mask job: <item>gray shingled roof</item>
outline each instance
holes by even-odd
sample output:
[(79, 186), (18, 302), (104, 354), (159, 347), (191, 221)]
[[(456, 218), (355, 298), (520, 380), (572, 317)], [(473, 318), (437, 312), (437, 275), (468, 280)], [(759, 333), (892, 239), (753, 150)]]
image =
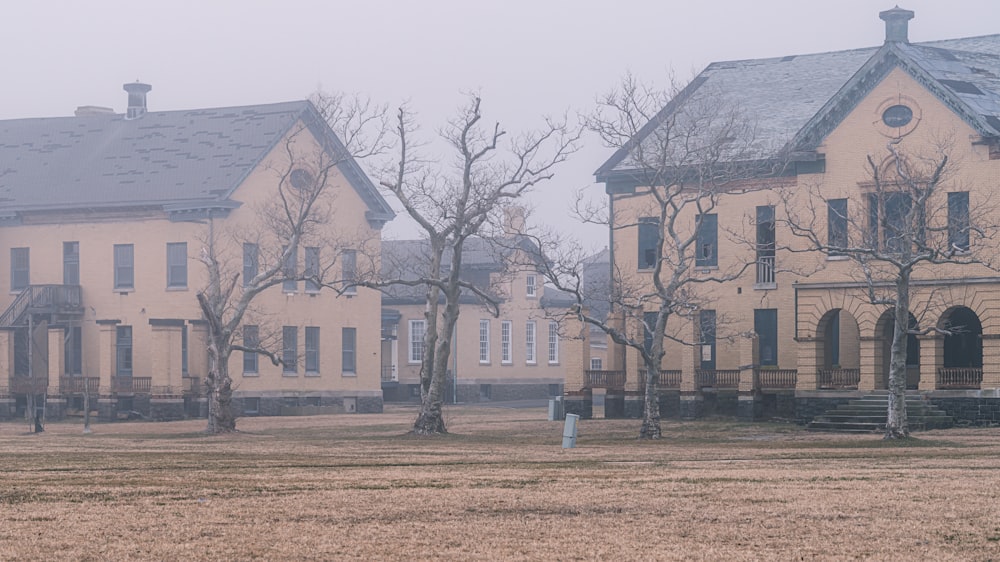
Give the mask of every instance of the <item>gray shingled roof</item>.
[[(298, 119), (319, 115), (309, 101), (299, 101), (252, 106), (174, 111), (151, 111), (132, 121), (119, 114), (89, 116), (25, 119), (0, 121), (0, 212), (52, 209), (154, 205), (188, 205), (225, 200)], [(353, 160), (340, 167), (378, 217), (385, 221), (392, 217), (392, 210)], [(313, 131), (334, 147), (342, 146), (326, 125)]]
[[(835, 115), (821, 123), (826, 115), (843, 109), (837, 101), (849, 94), (849, 89), (871, 86), (863, 82), (862, 70), (890, 57), (895, 57), (912, 70), (923, 74), (940, 87), (932, 89), (983, 134), (1000, 135), (1000, 34), (914, 44), (887, 44), (881, 47), (775, 58), (715, 62), (706, 67), (664, 112), (676, 112), (677, 104), (701, 102), (711, 97), (740, 108), (757, 126), (755, 145), (765, 156), (781, 149), (811, 149), (818, 136), (826, 135), (830, 124), (843, 117)], [(597, 171), (598, 181), (607, 181), (609, 174), (636, 168), (626, 150), (619, 150)], [(654, 128), (648, 125), (638, 136), (640, 140), (652, 134)], [(806, 146), (787, 146), (793, 140), (803, 142)], [(809, 131), (814, 127), (823, 130)]]

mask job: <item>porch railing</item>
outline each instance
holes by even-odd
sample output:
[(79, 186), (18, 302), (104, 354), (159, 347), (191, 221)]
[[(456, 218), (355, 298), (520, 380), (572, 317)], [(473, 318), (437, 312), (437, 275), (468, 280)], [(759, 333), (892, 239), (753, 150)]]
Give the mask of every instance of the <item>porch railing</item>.
[(722, 370), (696, 369), (695, 376), (696, 387), (701, 388), (707, 387), (718, 388), (739, 388), (740, 370), (736, 369), (730, 370)]
[(860, 369), (844, 368), (819, 369), (817, 375), (818, 385), (820, 389), (857, 389), (860, 381)]
[(99, 377), (70, 376), (60, 376), (60, 393), (65, 394), (82, 394), (86, 393), (93, 394), (98, 394), (100, 381)]
[(43, 377), (13, 376), (9, 378), (10, 392), (14, 394), (41, 394), (47, 392), (49, 380), (47, 376)]
[(754, 375), (756, 379), (756, 387), (762, 389), (795, 389), (797, 380), (797, 369), (761, 369), (759, 368), (754, 370)]
[(10, 327), (18, 324), (28, 309), (43, 309), (61, 312), (79, 311), (81, 307), (81, 291), (79, 285), (30, 285), (22, 290), (11, 304), (0, 316), (0, 327)]
[[(658, 375), (658, 378), (656, 383), (658, 388), (665, 389), (679, 389), (681, 384), (682, 372), (681, 370), (661, 370)], [(644, 388), (646, 377), (648, 371), (645, 369), (640, 369), (638, 373), (640, 378), (640, 387)]]
[(775, 268), (775, 256), (758, 256), (756, 263), (756, 285), (772, 285), (776, 283)]
[(937, 389), (979, 389), (981, 386), (983, 374), (982, 368), (939, 368), (937, 372)]
[(617, 370), (613, 371), (609, 370), (585, 370), (585, 379), (589, 388), (624, 388), (626, 377), (625, 371)]
[(111, 378), (111, 392), (118, 393), (127, 393), (150, 394), (152, 377), (126, 377), (116, 376)]

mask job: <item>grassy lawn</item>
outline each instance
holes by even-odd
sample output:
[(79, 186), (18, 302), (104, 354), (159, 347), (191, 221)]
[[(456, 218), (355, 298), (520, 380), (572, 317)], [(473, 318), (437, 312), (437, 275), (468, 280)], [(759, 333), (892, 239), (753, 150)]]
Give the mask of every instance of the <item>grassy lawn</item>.
[(905, 445), (886, 444), (877, 436), (815, 435), (787, 425), (665, 421), (663, 441), (637, 442), (638, 421), (594, 420), (581, 422), (578, 449), (561, 450), (562, 422), (546, 422), (543, 409), (453, 408), (446, 412), (452, 436), (422, 440), (404, 435), (415, 410), (391, 406), (385, 414), (241, 419), (239, 435), (218, 437), (200, 434), (204, 421), (102, 424), (86, 437), (77, 423), (48, 423), (46, 434), (30, 435), (26, 421), (0, 423), (0, 559), (93, 560), (292, 560), (371, 559), (636, 560), (642, 559), (761, 560), (821, 559), (1000, 560), (1000, 429), (960, 429), (922, 433)]

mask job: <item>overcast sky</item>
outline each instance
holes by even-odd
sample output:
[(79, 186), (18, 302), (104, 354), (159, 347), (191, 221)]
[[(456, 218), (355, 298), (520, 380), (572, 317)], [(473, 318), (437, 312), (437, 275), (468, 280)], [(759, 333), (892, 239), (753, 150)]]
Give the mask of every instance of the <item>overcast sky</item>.
[[(127, 101), (121, 84), (138, 79), (154, 86), (147, 101), (152, 111), (256, 104), (303, 99), (318, 88), (363, 93), (392, 105), (408, 100), (427, 130), (436, 130), (463, 101), (462, 92), (481, 91), (486, 117), (500, 121), (512, 132), (537, 125), (542, 115), (589, 110), (596, 95), (608, 90), (627, 70), (644, 80), (664, 85), (668, 72), (687, 79), (712, 61), (769, 57), (877, 46), (884, 40), (884, 26), (877, 13), (892, 7), (892, 1), (840, 0), (829, 2), (806, 0), (619, 0), (615, 2), (587, 0), (418, 0), (308, 1), (304, 0), (21, 1), (4, 2), (0, 52), (4, 53), (0, 107), (0, 119), (70, 115), (78, 105), (101, 105), (123, 112)], [(917, 12), (910, 24), (911, 42), (1000, 33), (1000, 0), (906, 0), (901, 6)], [(546, 220), (560, 222), (573, 191), (585, 187), (600, 196), (591, 174), (613, 152), (590, 141), (533, 200), (545, 209)], [(599, 228), (574, 227), (567, 217), (561, 223), (597, 250), (607, 237)], [(389, 236), (411, 236), (403, 227), (390, 228)]]

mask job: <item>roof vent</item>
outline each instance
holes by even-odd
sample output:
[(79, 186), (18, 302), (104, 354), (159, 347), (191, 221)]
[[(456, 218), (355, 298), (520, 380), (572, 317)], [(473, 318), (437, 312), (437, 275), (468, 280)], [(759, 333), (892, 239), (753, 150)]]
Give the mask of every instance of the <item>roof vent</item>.
[(885, 43), (909, 43), (908, 38), (908, 21), (914, 17), (914, 12), (909, 10), (902, 9), (898, 5), (891, 9), (879, 13), (880, 19), (884, 20), (886, 28)]
[(135, 83), (127, 83), (123, 85), (123, 89), (128, 93), (128, 105), (126, 115), (126, 119), (135, 119), (140, 117), (147, 112), (146, 94), (152, 89), (151, 85), (142, 83), (137, 80)]

